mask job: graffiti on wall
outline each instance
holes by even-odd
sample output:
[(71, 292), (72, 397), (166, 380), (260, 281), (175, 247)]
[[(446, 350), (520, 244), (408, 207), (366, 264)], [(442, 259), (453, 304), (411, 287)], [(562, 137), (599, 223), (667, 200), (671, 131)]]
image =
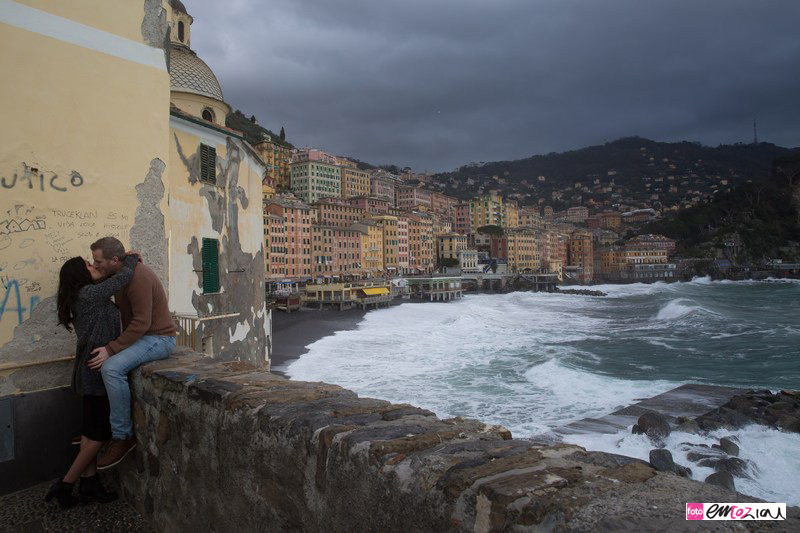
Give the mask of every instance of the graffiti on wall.
[(41, 171), (37, 168), (28, 165), (23, 162), (21, 171), (15, 172), (10, 176), (0, 176), (0, 191), (26, 189), (32, 191), (47, 192), (51, 191), (64, 192), (84, 186), (84, 179), (79, 172), (73, 170), (67, 176), (63, 176), (51, 171)]
[(0, 196), (3, 206), (0, 210), (0, 344), (8, 340), (14, 327), (29, 319), (33, 310), (40, 301), (56, 293), (58, 270), (63, 262), (74, 256), (91, 257), (89, 245), (99, 237), (114, 236), (127, 243), (131, 223), (130, 216), (100, 205), (95, 206), (63, 202), (61, 194), (84, 187), (85, 181), (79, 172), (73, 171), (65, 175), (40, 170), (23, 163), (21, 169), (10, 176), (0, 176)]

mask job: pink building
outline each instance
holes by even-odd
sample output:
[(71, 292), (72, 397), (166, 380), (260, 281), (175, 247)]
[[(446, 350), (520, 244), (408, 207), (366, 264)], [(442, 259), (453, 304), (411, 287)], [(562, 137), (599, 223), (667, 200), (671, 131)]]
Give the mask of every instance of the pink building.
[(387, 214), (389, 210), (390, 204), (389, 200), (368, 196), (357, 196), (347, 199), (347, 201), (351, 206), (362, 209), (367, 213), (379, 215)]
[(453, 231), (459, 234), (465, 235), (469, 234), (471, 230), (470, 217), (470, 207), (469, 203), (459, 203), (454, 208), (454, 215)]
[[(280, 264), (284, 264), (282, 277), (298, 279), (307, 279), (311, 274), (311, 213), (308, 205), (295, 199), (277, 197), (269, 201), (264, 209), (265, 213), (265, 235), (270, 237), (270, 247), (276, 248), (275, 257), (276, 262), (272, 263), (272, 256), (270, 260), (270, 268), (274, 268), (276, 277), (281, 269)], [(285, 261), (277, 261), (282, 257)]]
[(338, 165), (338, 161), (336, 157), (317, 149), (303, 149), (292, 154), (292, 162), (300, 162), (315, 161), (327, 163), (333, 165)]
[(395, 190), (396, 206), (400, 209), (408, 211), (419, 210), (431, 210), (432, 206), (432, 195), (431, 191), (419, 187), (405, 186), (397, 186)]
[(449, 218), (453, 220), (455, 216), (455, 206), (459, 203), (457, 199), (439, 192), (431, 192), (431, 208), (433, 212)]
[(312, 254), (313, 274), (315, 278), (330, 278), (348, 276), (358, 277), (362, 274), (361, 257), (361, 233), (354, 227), (338, 227), (318, 224), (314, 224), (312, 230)]

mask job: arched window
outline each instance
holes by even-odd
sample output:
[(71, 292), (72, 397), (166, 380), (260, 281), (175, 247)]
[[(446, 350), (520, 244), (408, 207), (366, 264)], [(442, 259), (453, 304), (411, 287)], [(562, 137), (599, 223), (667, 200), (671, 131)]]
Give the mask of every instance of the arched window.
[(183, 21), (179, 21), (178, 24), (178, 38), (180, 42), (184, 42), (184, 25)]
[(206, 108), (202, 111), (202, 118), (210, 122), (214, 122), (214, 115), (213, 113), (210, 109)]

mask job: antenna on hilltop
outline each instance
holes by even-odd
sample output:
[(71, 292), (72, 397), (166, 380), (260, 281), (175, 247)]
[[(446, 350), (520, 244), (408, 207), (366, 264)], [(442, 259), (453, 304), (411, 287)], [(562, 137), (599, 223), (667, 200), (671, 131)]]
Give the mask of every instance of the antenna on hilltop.
[(754, 120), (753, 128), (754, 130), (754, 137), (753, 144), (757, 145), (758, 143), (757, 130), (757, 126), (755, 118)]

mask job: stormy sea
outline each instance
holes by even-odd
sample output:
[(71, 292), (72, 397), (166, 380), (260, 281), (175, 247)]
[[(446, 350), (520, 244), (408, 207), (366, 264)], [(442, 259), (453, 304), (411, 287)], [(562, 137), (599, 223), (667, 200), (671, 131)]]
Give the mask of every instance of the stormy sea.
[[(367, 313), (356, 329), (341, 331), (310, 344), (307, 352), (284, 369), (291, 379), (321, 381), (338, 384), (363, 396), (417, 405), (435, 412), (440, 417), (465, 416), (508, 427), (516, 438), (532, 437), (581, 418), (600, 416), (689, 382), (771, 390), (800, 389), (800, 281), (780, 280), (729, 282), (699, 278), (691, 282), (595, 286), (589, 288), (607, 293), (606, 297), (519, 292), (499, 295), (477, 294), (450, 303), (409, 303)], [(767, 500), (800, 506), (800, 435), (756, 425), (739, 430), (715, 432), (705, 438), (674, 431), (665, 442), (677, 462), (691, 467), (694, 479), (705, 479), (713, 470), (688, 463), (679, 443), (687, 441), (713, 443), (732, 432), (740, 441), (740, 457), (757, 465), (749, 478), (736, 479), (737, 490)], [(578, 435), (565, 438), (588, 449), (622, 454), (647, 460), (652, 444), (643, 435), (632, 435), (629, 428), (615, 435)]]

